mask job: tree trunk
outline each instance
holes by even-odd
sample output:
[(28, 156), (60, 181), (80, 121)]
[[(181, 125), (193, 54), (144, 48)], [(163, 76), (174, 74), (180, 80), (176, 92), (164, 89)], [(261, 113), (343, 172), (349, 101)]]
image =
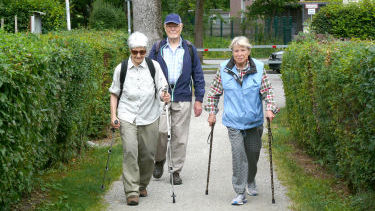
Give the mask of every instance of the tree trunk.
[[(204, 30), (203, 24), (204, 6), (204, 0), (196, 0), (195, 20), (195, 24), (194, 31), (195, 31), (194, 36), (194, 43), (195, 47), (199, 48), (203, 48), (203, 44)], [(199, 57), (201, 62), (203, 61), (203, 56), (202, 52), (198, 52)]]
[(134, 31), (138, 31), (144, 33), (148, 37), (149, 41), (147, 48), (148, 52), (151, 50), (153, 43), (161, 39), (162, 39), (162, 29), (163, 23), (161, 19), (161, 0), (136, 0), (132, 2), (133, 14), (133, 27)]

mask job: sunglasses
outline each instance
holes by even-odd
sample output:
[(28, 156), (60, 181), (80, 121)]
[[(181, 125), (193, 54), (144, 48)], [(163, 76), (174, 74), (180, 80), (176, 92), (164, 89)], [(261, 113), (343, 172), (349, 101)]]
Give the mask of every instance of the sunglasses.
[(139, 53), (139, 54), (143, 56), (144, 55), (146, 54), (146, 50), (138, 50), (140, 51), (135, 50), (131, 50), (131, 54), (136, 55)]

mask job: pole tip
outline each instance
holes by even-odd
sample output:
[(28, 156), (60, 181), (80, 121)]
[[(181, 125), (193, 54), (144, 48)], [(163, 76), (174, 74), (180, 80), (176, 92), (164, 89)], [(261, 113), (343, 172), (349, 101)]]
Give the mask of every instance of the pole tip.
[(205, 195), (208, 195), (208, 190), (206, 190), (205, 193)]
[(272, 204), (275, 204), (275, 199), (272, 199)]

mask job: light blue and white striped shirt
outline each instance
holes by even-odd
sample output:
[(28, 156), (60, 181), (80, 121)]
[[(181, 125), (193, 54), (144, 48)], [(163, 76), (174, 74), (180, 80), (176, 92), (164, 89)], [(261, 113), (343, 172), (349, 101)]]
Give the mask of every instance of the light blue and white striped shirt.
[(180, 41), (178, 47), (173, 51), (170, 45), (168, 38), (167, 39), (167, 43), (163, 49), (162, 54), (163, 52), (163, 59), (165, 60), (168, 70), (168, 80), (169, 84), (176, 84), (176, 83), (182, 72), (183, 63), (184, 49), (182, 46), (182, 39), (180, 36)]

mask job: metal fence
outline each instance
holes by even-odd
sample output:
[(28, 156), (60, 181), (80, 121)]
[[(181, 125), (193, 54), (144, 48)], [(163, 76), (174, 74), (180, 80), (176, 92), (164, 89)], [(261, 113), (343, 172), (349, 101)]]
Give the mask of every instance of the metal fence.
[[(200, 52), (229, 52), (232, 50), (228, 48), (197, 48), (197, 51)], [(287, 45), (255, 45), (251, 47), (254, 48), (286, 48), (289, 46)], [(207, 65), (202, 65), (202, 68), (205, 69), (214, 69), (218, 67), (218, 65), (216, 64), (205, 64)], [(271, 61), (266, 60), (262, 61), (265, 64), (269, 64), (273, 62)], [(219, 58), (218, 60), (220, 60)], [(278, 61), (277, 63), (279, 63)]]
[(250, 21), (242, 21), (238, 18), (224, 19), (209, 20), (206, 26), (208, 25), (205, 30), (206, 35), (220, 37), (228, 37), (232, 38), (235, 36), (243, 35), (249, 37), (253, 40), (257, 42), (262, 42), (268, 40), (278, 41), (286, 44), (292, 40), (292, 36), (295, 32), (295, 24), (293, 20), (292, 16), (276, 16), (272, 18), (268, 18), (264, 20)]

